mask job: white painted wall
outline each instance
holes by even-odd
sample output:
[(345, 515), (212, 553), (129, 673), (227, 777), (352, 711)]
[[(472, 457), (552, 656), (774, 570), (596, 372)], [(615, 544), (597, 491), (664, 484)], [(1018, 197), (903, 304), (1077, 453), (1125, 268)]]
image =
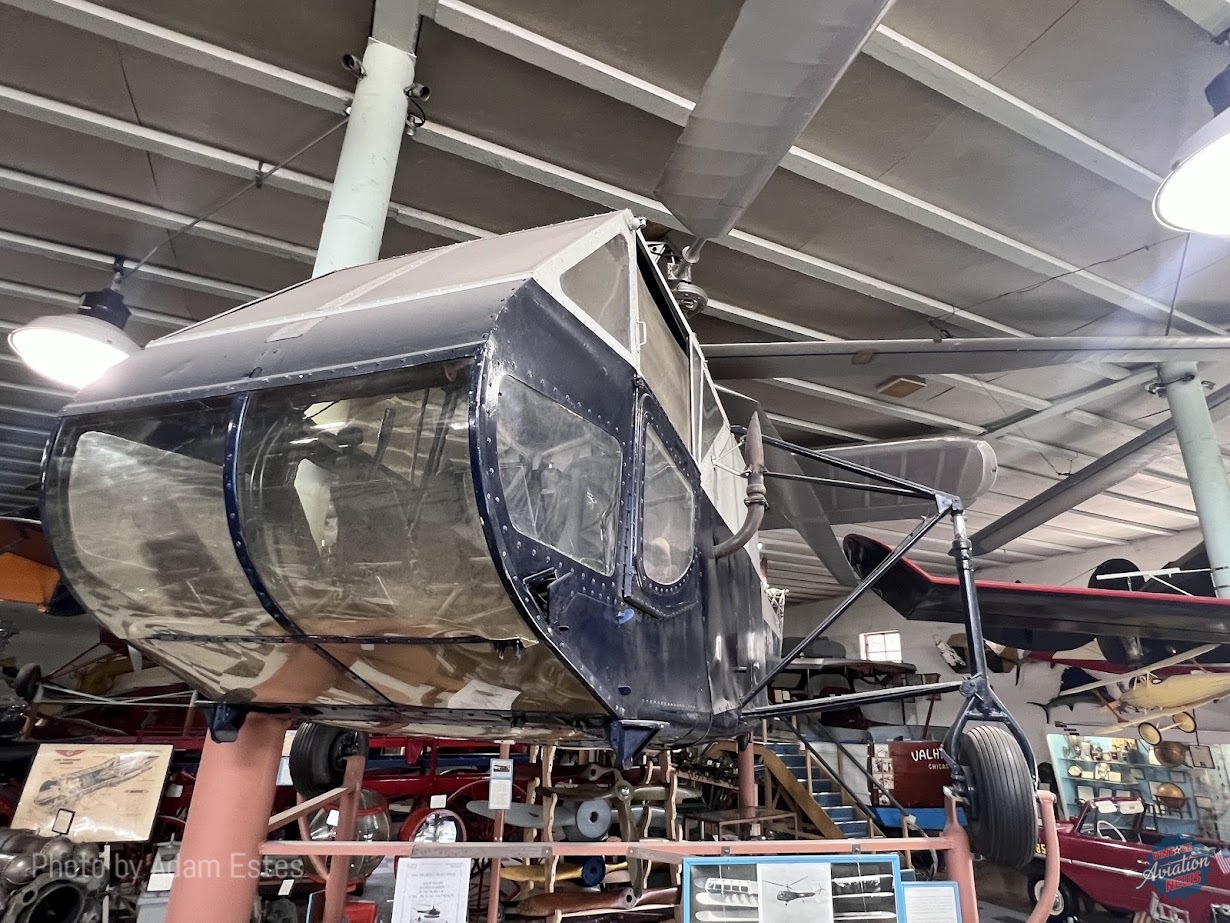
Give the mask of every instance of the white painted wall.
[[(978, 573), (980, 578), (1064, 586), (1085, 586), (1093, 569), (1108, 557), (1125, 557), (1145, 568), (1160, 567), (1184, 553), (1201, 540), (1197, 530), (1174, 536), (1159, 537), (1081, 554), (1055, 557), (1028, 565), (984, 569)], [(856, 605), (826, 637), (844, 644), (850, 656), (858, 657), (860, 632), (896, 629), (901, 632), (904, 657), (922, 672), (939, 673), (942, 680), (957, 677), (940, 656), (935, 643), (963, 630), (957, 624), (908, 621), (872, 595)], [(1058, 692), (1062, 668), (1038, 661), (1027, 661), (1021, 666), (1019, 684), (1016, 672), (992, 675), (992, 687), (1023, 727), (1040, 761), (1047, 759), (1046, 734), (1060, 729), (1047, 723), (1042, 709), (1029, 703), (1046, 701)], [(1197, 713), (1199, 743), (1230, 743), (1230, 701), (1200, 708)], [(785, 636), (801, 637), (831, 610), (833, 600), (787, 607)], [(1111, 724), (1114, 717), (1093, 706), (1079, 704), (1074, 712), (1065, 707), (1053, 710), (1051, 718), (1088, 731)], [(960, 695), (950, 694), (936, 703), (932, 724), (946, 727), (954, 718), (960, 703)], [(921, 723), (928, 703), (919, 702), (917, 720)], [(1173, 730), (1167, 735), (1197, 742)]]

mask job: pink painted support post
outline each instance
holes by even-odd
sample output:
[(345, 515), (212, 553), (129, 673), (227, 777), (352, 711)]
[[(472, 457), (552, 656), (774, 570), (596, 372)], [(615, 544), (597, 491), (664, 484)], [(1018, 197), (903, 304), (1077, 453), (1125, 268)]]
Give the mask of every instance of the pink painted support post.
[(974, 875), (973, 856), (966, 833), (958, 821), (956, 799), (949, 793), (946, 797), (946, 825), (941, 835), (948, 841), (948, 851), (946, 857), (948, 880), (957, 882), (962, 918), (967, 921), (975, 921), (979, 919)]
[[(487, 912), (487, 923), (498, 923), (499, 917), (499, 904), (501, 877), (501, 859), (493, 858), (490, 865), (490, 888)], [(503, 842), (505, 821), (505, 813), (502, 809), (495, 812), (493, 842)], [(511, 752), (510, 744), (506, 742), (500, 744), (500, 759), (508, 759)]]
[(219, 744), (208, 738), (204, 746), (166, 917), (167, 923), (250, 923), (257, 893), (261, 863), (260, 848), (266, 837), (275, 793), (277, 772), (289, 723), (288, 717), (254, 713), (248, 715), (234, 743)]
[(738, 753), (739, 803), (741, 808), (756, 808), (758, 804), (758, 797), (755, 778), (755, 764), (754, 747), (750, 735), (744, 735), (738, 739)]
[[(363, 753), (347, 757), (343, 781), (346, 792), (339, 800), (339, 816), (333, 837), (338, 841), (354, 841), (356, 819), (367, 755)], [(349, 880), (351, 861), (348, 857), (334, 856), (331, 861), (325, 885), (325, 901), (322, 923), (343, 923), (344, 911)]]
[(1042, 923), (1050, 919), (1054, 901), (1059, 888), (1060, 877), (1060, 861), (1059, 846), (1054, 809), (1055, 795), (1049, 791), (1038, 791), (1038, 797), (1043, 830), (1042, 835), (1046, 850), (1045, 873), (1042, 892), (1038, 896), (1038, 902), (1026, 923)]

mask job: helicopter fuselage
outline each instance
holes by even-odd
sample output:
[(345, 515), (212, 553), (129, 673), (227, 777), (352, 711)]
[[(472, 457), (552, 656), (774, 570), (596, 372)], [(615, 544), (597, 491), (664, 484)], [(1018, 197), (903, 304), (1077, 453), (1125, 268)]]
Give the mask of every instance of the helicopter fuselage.
[(712, 551), (739, 526), (741, 459), (691, 333), (623, 213), (576, 223), (579, 241), (607, 238), (608, 253), (623, 247), (625, 274), (600, 300), (607, 315), (579, 309), (549, 272), (407, 291), (408, 267), (444, 271), (419, 255), (334, 273), (168, 337), (128, 360), (66, 408), (46, 468), (46, 516), (57, 556), (78, 597), (109, 630), (158, 659), (215, 701), (251, 708), (291, 707), (316, 720), (365, 728), (461, 736), (590, 741), (606, 737), (617, 749), (636, 750), (649, 739), (676, 746), (740, 729), (740, 702), (779, 657), (780, 628), (751, 547), (719, 559)]

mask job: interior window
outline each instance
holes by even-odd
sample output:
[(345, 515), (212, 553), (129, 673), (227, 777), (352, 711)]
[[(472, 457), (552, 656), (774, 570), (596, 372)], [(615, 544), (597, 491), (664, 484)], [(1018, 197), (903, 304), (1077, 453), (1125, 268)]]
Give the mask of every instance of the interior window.
[(627, 242), (623, 236), (617, 236), (560, 275), (561, 290), (618, 342), (630, 350), (629, 260)]
[(690, 409), (690, 379), (687, 355), (677, 342), (643, 278), (637, 273), (639, 319), (644, 325), (644, 342), (640, 348), (640, 370), (682, 440), (691, 442)]
[(524, 535), (549, 546), (595, 570), (610, 576), (614, 570), (622, 455), (620, 442), (602, 429), (512, 377), (506, 376), (501, 382), (497, 408), (497, 452), (506, 505), (513, 526)]
[(658, 434), (651, 427), (647, 429), (645, 445), (645, 468), (640, 562), (645, 575), (655, 582), (665, 585), (675, 584), (686, 573), (693, 555), (693, 524), (694, 518), (692, 490), (685, 476), (670, 456)]

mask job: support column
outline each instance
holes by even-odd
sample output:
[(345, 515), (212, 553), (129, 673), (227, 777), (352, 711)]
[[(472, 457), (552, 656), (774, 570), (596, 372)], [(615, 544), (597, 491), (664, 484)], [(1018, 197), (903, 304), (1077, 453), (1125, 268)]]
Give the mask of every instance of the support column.
[(1230, 598), (1230, 490), (1218, 440), (1196, 364), (1189, 362), (1168, 362), (1160, 364), (1160, 372), (1207, 551), (1215, 594), (1222, 598)]
[(233, 743), (220, 744), (207, 738), (202, 753), (166, 917), (167, 923), (197, 923), (206, 918), (212, 923), (250, 923), (258, 888), (261, 863), (259, 848), (268, 835), (268, 823), (274, 801), (277, 773), (290, 718), (251, 712)]
[(393, 45), (371, 37), (361, 62), (365, 73), (357, 84), (313, 270), (314, 277), (339, 269), (378, 259), (402, 139), (405, 135), (408, 106), (406, 91), (413, 83), (416, 56)]
[(738, 737), (738, 764), (739, 804), (740, 808), (756, 808), (758, 804), (758, 798), (755, 775), (755, 759), (753, 739), (751, 733)]

